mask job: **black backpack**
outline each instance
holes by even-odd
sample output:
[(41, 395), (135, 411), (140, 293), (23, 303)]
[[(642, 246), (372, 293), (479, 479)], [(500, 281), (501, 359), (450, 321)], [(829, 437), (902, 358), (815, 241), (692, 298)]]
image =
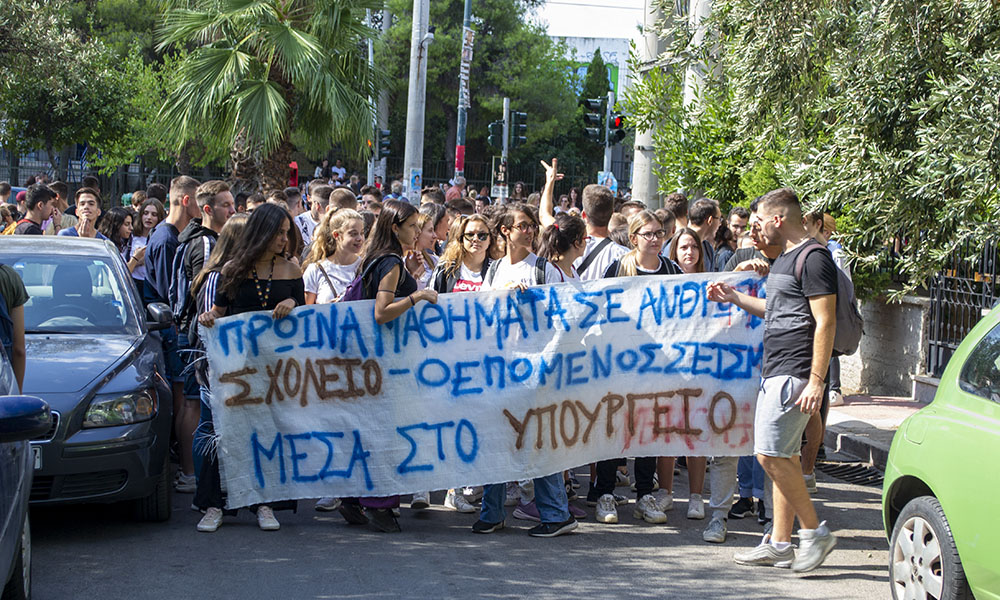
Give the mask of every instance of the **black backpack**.
[[(853, 283), (845, 271), (837, 266), (838, 284), (838, 291), (836, 305), (836, 332), (833, 347), (834, 355), (850, 355), (857, 351), (863, 332), (863, 319), (859, 311)], [(801, 280), (802, 273), (807, 256), (813, 251), (822, 250), (829, 252), (828, 248), (820, 243), (813, 240), (801, 251), (796, 260), (795, 269), (795, 278)]]

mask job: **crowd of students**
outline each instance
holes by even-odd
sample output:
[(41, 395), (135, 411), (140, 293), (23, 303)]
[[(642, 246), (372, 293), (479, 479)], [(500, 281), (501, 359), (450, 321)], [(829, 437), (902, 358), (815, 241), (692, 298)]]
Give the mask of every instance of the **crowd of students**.
[[(381, 324), (398, 318), (421, 302), (436, 302), (439, 294), (515, 288), (602, 278), (750, 270), (766, 275), (786, 249), (770, 236), (759, 212), (762, 201), (794, 218), (798, 200), (761, 198), (748, 208), (734, 208), (724, 220), (717, 202), (703, 198), (690, 203), (682, 193), (670, 194), (656, 211), (634, 201), (621, 202), (605, 186), (589, 185), (556, 203), (553, 194), (559, 176), (556, 161), (545, 165), (547, 182), (535, 202), (473, 203), (460, 194), (447, 202), (441, 189), (425, 188), (418, 202), (383, 197), (376, 187), (353, 189), (330, 185), (326, 177), (310, 182), (305, 203), (297, 187), (245, 198), (245, 213), (237, 214), (237, 202), (226, 183), (177, 176), (168, 187), (132, 194), (133, 208), (112, 208), (99, 221), (101, 197), (96, 187), (83, 186), (75, 195), (76, 223), (68, 228), (56, 217), (57, 234), (107, 238), (119, 249), (145, 301), (171, 303), (178, 322), (161, 335), (174, 397), (175, 434), (180, 452), (176, 491), (195, 494), (193, 507), (205, 512), (196, 529), (211, 533), (223, 522), (225, 500), (213, 440), (209, 382), (203, 360), (191, 362), (189, 350), (198, 348), (197, 323), (210, 328), (222, 316), (266, 309), (279, 319), (301, 304), (341, 302), (351, 282), (360, 276), (360, 287), (352, 298), (375, 300), (375, 320)], [(529, 534), (551, 538), (574, 530), (588, 512), (570, 502), (580, 485), (569, 471), (523, 481), (447, 490), (445, 507), (465, 513), (480, 511), (471, 531), (490, 534), (504, 527), (507, 507), (514, 506), (514, 517), (538, 522)], [(673, 504), (674, 457), (636, 457), (630, 482), (624, 457), (591, 464), (591, 480), (586, 499), (599, 523), (618, 523), (618, 509), (629, 501), (614, 491), (624, 480), (635, 491), (634, 517), (653, 524), (665, 523)], [(702, 538), (715, 544), (726, 540), (728, 519), (755, 515), (768, 528), (773, 508), (762, 462), (752, 457), (715, 457), (710, 472), (709, 523)], [(399, 532), (399, 497), (321, 498), (314, 509), (338, 512), (351, 524), (369, 524), (383, 532)], [(38, 184), (28, 189), (20, 233), (43, 233), (60, 207), (57, 186)], [(815, 489), (814, 467), (827, 405), (840, 399), (835, 381), (808, 422), (800, 475), (803, 484)], [(702, 494), (709, 457), (680, 457), (689, 475), (688, 519), (705, 519), (706, 509)], [(251, 507), (262, 530), (280, 529), (275, 510), (297, 507), (295, 501)], [(810, 236), (827, 241), (831, 222), (811, 214), (804, 222)], [(418, 510), (429, 506), (430, 492), (413, 494), (409, 507)], [(776, 564), (788, 556), (784, 546), (774, 555), (752, 564)], [(715, 295), (736, 303), (731, 289)]]

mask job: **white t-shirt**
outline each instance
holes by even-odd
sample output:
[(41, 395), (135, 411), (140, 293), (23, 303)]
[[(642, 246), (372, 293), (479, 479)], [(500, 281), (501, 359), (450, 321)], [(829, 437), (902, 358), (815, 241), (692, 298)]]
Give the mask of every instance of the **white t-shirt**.
[[(307, 266), (303, 278), (305, 292), (317, 294), (316, 303), (323, 304), (335, 302), (342, 296), (349, 284), (355, 279), (361, 259), (360, 257), (351, 265), (338, 265), (327, 258), (319, 263), (312, 263)], [(320, 264), (329, 278), (329, 283), (320, 268)]]
[(480, 290), (483, 282), (481, 271), (469, 269), (463, 262), (460, 267), (457, 280), (451, 292), (474, 292)]
[(304, 245), (307, 246), (311, 244), (313, 233), (319, 222), (312, 219), (311, 212), (308, 211), (299, 215), (294, 218), (295, 223), (302, 235)]
[[(601, 279), (609, 266), (616, 260), (629, 252), (628, 248), (614, 242), (606, 245), (590, 264), (584, 272), (579, 274), (580, 279), (586, 281)], [(588, 257), (595, 247), (605, 239), (600, 237), (588, 236), (586, 239), (586, 245), (584, 253), (578, 260), (574, 262), (574, 267), (578, 270), (583, 261)]]
[(342, 167), (333, 166), (330, 168), (334, 180), (339, 179), (342, 181), (346, 178), (346, 168)]
[(432, 254), (430, 256), (430, 264), (426, 259), (421, 251), (421, 259), (424, 264), (424, 270), (420, 278), (416, 279), (418, 291), (425, 289), (430, 285), (433, 271), (439, 261), (439, 257)]
[[(535, 268), (538, 257), (530, 252), (524, 260), (512, 265), (510, 259), (506, 256), (500, 260), (493, 277), (492, 281), (483, 281), (480, 289), (484, 291), (506, 289), (512, 285), (523, 283), (528, 286), (538, 285), (535, 274)], [(562, 282), (565, 278), (561, 271), (550, 262), (545, 263), (545, 284)]]

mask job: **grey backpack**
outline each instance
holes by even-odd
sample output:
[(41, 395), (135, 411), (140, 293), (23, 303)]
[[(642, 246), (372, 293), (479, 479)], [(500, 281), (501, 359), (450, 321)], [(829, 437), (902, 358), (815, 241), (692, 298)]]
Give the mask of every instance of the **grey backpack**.
[[(850, 355), (857, 351), (863, 332), (863, 319), (859, 311), (853, 283), (845, 271), (837, 266), (838, 282), (838, 292), (836, 306), (836, 331), (833, 348), (835, 356), (844, 355)], [(796, 279), (800, 280), (807, 255), (816, 250), (830, 251), (819, 242), (813, 241), (806, 246), (796, 259), (795, 270)]]

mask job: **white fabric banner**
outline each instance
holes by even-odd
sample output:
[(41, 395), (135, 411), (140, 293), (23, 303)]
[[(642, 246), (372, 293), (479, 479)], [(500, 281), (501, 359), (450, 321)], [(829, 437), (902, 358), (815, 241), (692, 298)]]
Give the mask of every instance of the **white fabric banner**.
[(438, 304), (421, 303), (391, 323), (375, 325), (372, 301), (306, 306), (275, 322), (266, 311), (224, 318), (201, 330), (210, 362), (213, 414), (229, 506), (302, 498), (380, 496), (532, 478), (599, 460), (625, 456), (744, 455), (752, 453), (752, 425), (762, 352), (762, 321), (737, 308), (708, 301), (704, 293), (710, 280), (725, 280), (749, 294), (763, 296), (762, 279), (743, 273), (621, 278), (543, 286), (527, 290), (440, 295)]

